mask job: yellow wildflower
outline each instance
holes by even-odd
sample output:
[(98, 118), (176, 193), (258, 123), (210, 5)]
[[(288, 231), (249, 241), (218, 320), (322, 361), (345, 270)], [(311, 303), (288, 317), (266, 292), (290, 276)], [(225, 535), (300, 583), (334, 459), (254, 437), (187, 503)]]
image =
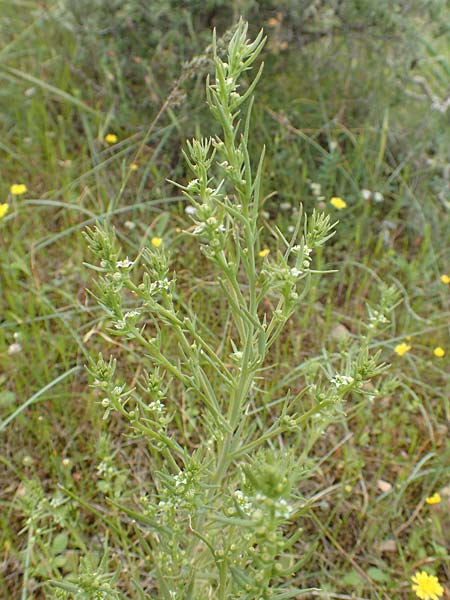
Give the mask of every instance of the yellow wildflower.
[(116, 134), (110, 133), (105, 136), (105, 141), (109, 144), (115, 144), (118, 140), (118, 138)]
[(131, 163), (129, 167), (130, 171), (136, 171), (138, 169), (138, 165), (135, 163)]
[(447, 274), (442, 274), (440, 278), (441, 282), (444, 284), (450, 284), (450, 276)]
[(154, 237), (151, 239), (151, 243), (155, 248), (159, 248), (161, 245), (163, 241), (164, 240), (160, 237)]
[(268, 255), (270, 252), (271, 251), (267, 248), (265, 248), (258, 252), (258, 255), (263, 258), (268, 256)]
[(438, 600), (442, 596), (444, 591), (442, 586), (441, 586), (437, 577), (429, 574), (424, 571), (417, 571), (412, 578), (413, 583), (412, 588), (419, 599), (424, 600)]
[(9, 204), (7, 203), (3, 203), (5, 204), (0, 204), (0, 220), (5, 216), (9, 209)]
[(10, 188), (10, 193), (13, 195), (21, 195), (27, 192), (27, 188), (25, 184), (12, 184)]
[(342, 209), (346, 208), (347, 204), (342, 198), (338, 197), (332, 197), (330, 201), (330, 204), (335, 208), (338, 210), (342, 210)]
[(435, 357), (441, 358), (445, 356), (445, 350), (441, 347), (436, 347), (433, 352)]
[(394, 348), (394, 350), (399, 356), (403, 356), (403, 355), (411, 350), (411, 346), (405, 343), (401, 343)]
[(431, 496), (426, 498), (426, 503), (430, 505), (433, 505), (438, 504), (441, 502), (441, 498), (439, 493), (437, 492)]

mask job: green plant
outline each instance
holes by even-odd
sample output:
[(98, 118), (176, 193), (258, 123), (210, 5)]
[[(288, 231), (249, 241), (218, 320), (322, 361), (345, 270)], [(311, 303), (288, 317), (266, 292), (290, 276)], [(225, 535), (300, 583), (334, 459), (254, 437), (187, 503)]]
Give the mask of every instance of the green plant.
[[(370, 309), (369, 335), (362, 350), (346, 349), (341, 373), (314, 360), (295, 386), (298, 392), (288, 390), (273, 399), (265, 388), (264, 376), (272, 347), (281, 336), (291, 315), (305, 303), (311, 281), (320, 272), (313, 268), (314, 253), (334, 234), (329, 216), (319, 211), (303, 219), (300, 210), (291, 240), (276, 229), (272, 230), (274, 250), (265, 249), (260, 219), (264, 149), (254, 170), (248, 147), (254, 90), (263, 67), (245, 90), (242, 78), (260, 55), (264, 42), (261, 32), (253, 42), (247, 41), (247, 26), (241, 21), (229, 44), (225, 59), (214, 52), (215, 78), (207, 81), (207, 102), (222, 134), (188, 142), (185, 157), (194, 178), (185, 185), (177, 184), (190, 202), (193, 227), (187, 232), (214, 269), (226, 309), (220, 337), (203, 325), (202, 319), (177, 292), (176, 277), (170, 267), (170, 257), (159, 238), (136, 259), (122, 258), (112, 230), (99, 226), (86, 233), (92, 251), (99, 261), (98, 300), (110, 319), (112, 331), (129, 344), (142, 349), (145, 376), (136, 376), (132, 387), (118, 374), (116, 360), (100, 358), (89, 366), (107, 421), (115, 412), (127, 420), (133, 436), (145, 438), (151, 452), (153, 484), (142, 490), (139, 510), (111, 501), (137, 522), (138, 537), (148, 553), (150, 571), (161, 598), (254, 598), (293, 598), (302, 590), (291, 583), (302, 564), (293, 549), (302, 532), (297, 523), (306, 505), (298, 484), (308, 473), (311, 447), (328, 425), (341, 416), (343, 400), (350, 394), (368, 396), (367, 382), (385, 369), (368, 351), (370, 337), (385, 322), (395, 294), (387, 290), (378, 310)], [(240, 117), (246, 103), (246, 115)]]

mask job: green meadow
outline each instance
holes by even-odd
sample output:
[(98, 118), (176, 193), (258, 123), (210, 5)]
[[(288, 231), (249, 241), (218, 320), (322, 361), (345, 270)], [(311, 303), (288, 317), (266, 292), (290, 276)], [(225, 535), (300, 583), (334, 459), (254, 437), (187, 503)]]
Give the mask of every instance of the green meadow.
[(450, 597), (450, 372), (449, 365), (450, 219), (450, 12), (444, 0), (328, 0), (207, 0), (203, 1), (159, 0), (0, 0), (0, 291), (0, 598), (25, 600), (56, 599), (208, 600), (245, 599), (437, 600)]

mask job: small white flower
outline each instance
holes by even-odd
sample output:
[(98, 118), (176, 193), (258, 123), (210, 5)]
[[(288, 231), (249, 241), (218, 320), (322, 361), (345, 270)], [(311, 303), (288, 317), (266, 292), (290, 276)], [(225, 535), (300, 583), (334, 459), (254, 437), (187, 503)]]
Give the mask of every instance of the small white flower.
[(331, 383), (334, 384), (337, 389), (341, 388), (339, 387), (350, 385), (354, 383), (354, 378), (350, 376), (336, 374), (331, 380)]
[(312, 182), (310, 185), (311, 190), (314, 196), (320, 196), (321, 192), (321, 184)]
[(184, 486), (188, 484), (188, 479), (186, 474), (182, 471), (181, 472), (174, 476), (175, 483), (175, 487), (177, 487)]
[(133, 261), (129, 260), (128, 257), (123, 260), (117, 261), (116, 263), (116, 267), (119, 268), (129, 268), (133, 265)]
[(389, 322), (387, 318), (380, 312), (376, 310), (373, 310), (371, 315), (369, 316), (369, 320), (373, 322), (382, 323), (387, 323)]
[(125, 321), (132, 318), (137, 317), (141, 314), (140, 313), (138, 310), (132, 310), (134, 311), (129, 311), (124, 314), (124, 319)]
[(334, 152), (338, 147), (338, 143), (334, 140), (331, 140), (329, 144), (329, 148), (330, 152)]
[(193, 206), (191, 205), (189, 205), (185, 207), (185, 213), (189, 215), (191, 215), (195, 214), (197, 209)]
[(205, 225), (204, 223), (200, 223), (193, 231), (193, 235), (198, 235), (202, 234), (205, 229)]
[(294, 267), (290, 269), (290, 273), (293, 277), (297, 277), (301, 275), (304, 272)]
[(153, 401), (149, 404), (149, 408), (150, 410), (161, 414), (164, 410), (164, 404), (158, 399), (154, 401)]
[(275, 512), (275, 516), (285, 518), (289, 517), (292, 511), (292, 510), (288, 503), (285, 499), (281, 498), (276, 501)]
[(16, 342), (15, 342), (9, 346), (8, 351), (8, 355), (14, 355), (19, 353), (22, 351), (22, 347), (20, 343)]
[(372, 192), (370, 190), (366, 189), (362, 189), (361, 191), (361, 195), (363, 199), (367, 201), (370, 200), (371, 196), (372, 196)]
[(384, 198), (382, 193), (380, 192), (375, 192), (373, 198), (374, 196), (374, 201), (379, 203), (384, 201)]
[(292, 206), (290, 202), (283, 202), (279, 204), (281, 210), (290, 210)]
[(287, 227), (287, 231), (290, 233), (292, 233), (296, 230), (295, 229), (294, 225), (290, 225)]
[(169, 290), (170, 286), (170, 282), (168, 278), (167, 277), (162, 280), (155, 282), (156, 286), (159, 290)]
[(194, 179), (190, 181), (187, 186), (187, 189), (191, 189), (195, 188), (198, 184), (199, 183), (198, 179)]
[(249, 514), (249, 513), (253, 508), (252, 503), (248, 497), (239, 489), (234, 492), (233, 493), (233, 497), (236, 503), (243, 512)]

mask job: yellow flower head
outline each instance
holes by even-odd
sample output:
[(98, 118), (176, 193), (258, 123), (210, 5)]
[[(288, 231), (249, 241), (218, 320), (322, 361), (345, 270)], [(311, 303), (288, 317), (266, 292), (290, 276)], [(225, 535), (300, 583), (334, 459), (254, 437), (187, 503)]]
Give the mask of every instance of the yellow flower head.
[(442, 274), (440, 278), (441, 282), (444, 284), (450, 284), (450, 276), (447, 274)]
[(268, 256), (270, 252), (271, 251), (267, 248), (265, 248), (258, 252), (258, 255), (263, 258)]
[(405, 343), (401, 343), (394, 348), (394, 350), (399, 356), (403, 356), (403, 355), (411, 350), (411, 346)]
[(161, 245), (163, 241), (163, 239), (159, 237), (154, 237), (151, 239), (151, 243), (155, 248), (159, 248)]
[(5, 216), (9, 209), (9, 204), (7, 203), (3, 203), (5, 204), (0, 204), (0, 220)]
[(129, 167), (130, 171), (136, 171), (138, 169), (138, 165), (135, 163), (131, 163)]
[(118, 140), (118, 138), (116, 134), (110, 133), (105, 136), (105, 141), (109, 144), (115, 144)]
[(338, 210), (342, 210), (342, 209), (346, 208), (347, 204), (342, 198), (338, 197), (332, 197), (330, 200), (330, 204), (335, 208)]
[(436, 347), (433, 352), (435, 357), (441, 358), (445, 356), (445, 351), (444, 349), (440, 347)]
[(441, 498), (439, 493), (437, 492), (431, 496), (426, 498), (426, 503), (430, 505), (433, 505), (438, 504), (441, 502)]
[(10, 188), (10, 193), (13, 195), (21, 195), (27, 192), (27, 188), (25, 184), (12, 184)]
[(412, 578), (413, 583), (412, 588), (419, 599), (424, 600), (438, 600), (443, 594), (443, 588), (440, 584), (437, 577), (429, 574), (424, 571), (417, 571)]

